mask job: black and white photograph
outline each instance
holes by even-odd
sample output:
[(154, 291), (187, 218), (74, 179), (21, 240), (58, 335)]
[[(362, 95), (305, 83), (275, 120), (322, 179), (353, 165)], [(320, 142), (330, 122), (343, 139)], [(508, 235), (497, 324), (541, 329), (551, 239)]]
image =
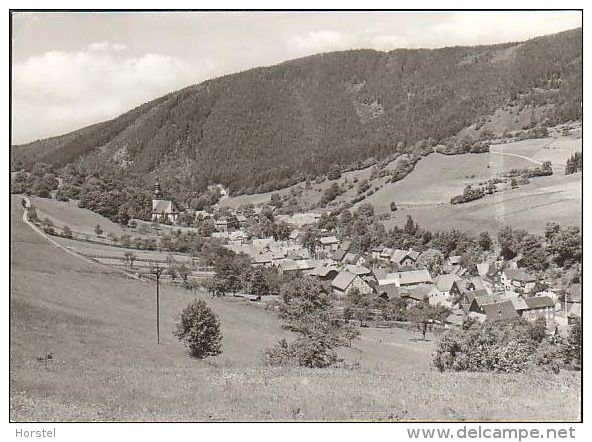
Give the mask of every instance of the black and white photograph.
[(9, 98), (6, 193), (10, 254), (6, 267), (7, 395), (10, 437), (34, 437), (22, 431), (52, 431), (52, 423), (80, 422), (169, 423), (333, 422), (346, 423), (477, 423), (582, 423), (583, 207), (583, 9), (509, 10), (280, 10), (248, 9), (220, 10), (6, 9), (10, 35), (6, 82)]

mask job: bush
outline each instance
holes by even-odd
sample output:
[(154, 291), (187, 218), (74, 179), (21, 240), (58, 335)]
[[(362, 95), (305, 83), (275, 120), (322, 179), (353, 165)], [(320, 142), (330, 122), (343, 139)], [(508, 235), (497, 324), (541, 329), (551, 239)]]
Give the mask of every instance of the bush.
[(221, 343), (222, 337), (220, 331), (220, 323), (217, 317), (204, 301), (200, 300), (195, 300), (186, 307), (182, 312), (176, 329), (173, 333), (189, 350), (192, 357), (199, 358), (205, 358), (209, 356), (215, 356), (222, 353), (222, 347)]
[(476, 323), (467, 324), (466, 330), (457, 329), (449, 330), (442, 335), (436, 352), (433, 359), (433, 364), (442, 371), (449, 369), (460, 371), (520, 372), (532, 366), (537, 366), (551, 369), (556, 372), (559, 370), (564, 347), (560, 339), (554, 336), (548, 338), (539, 320), (532, 323), (520, 320), (509, 322), (501, 322), (480, 324)]
[(62, 236), (66, 238), (72, 238), (72, 232), (69, 226), (65, 225), (62, 229)]

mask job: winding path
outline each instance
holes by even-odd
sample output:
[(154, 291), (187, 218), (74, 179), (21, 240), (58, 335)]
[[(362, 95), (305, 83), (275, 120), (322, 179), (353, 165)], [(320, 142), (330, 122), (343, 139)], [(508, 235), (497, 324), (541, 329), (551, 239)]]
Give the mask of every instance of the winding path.
[(136, 280), (141, 280), (143, 279), (134, 274), (121, 269), (112, 267), (87, 257), (72, 250), (67, 247), (60, 244), (44, 232), (37, 226), (28, 219), (26, 208), (30, 208), (31, 204), (29, 198), (21, 196), (21, 197), (26, 203), (23, 213), (22, 220), (36, 232), (55, 246), (73, 256), (85, 261), (85, 262), (105, 267), (112, 271), (116, 271)]
[[(522, 155), (504, 152), (503, 151), (491, 150), (490, 148), (490, 153), (493, 154), (509, 156), (520, 158), (529, 161), (538, 165), (542, 165), (544, 163), (543, 162), (533, 159), (533, 158)], [(559, 170), (563, 170), (563, 166), (556, 166), (552, 165), (551, 167), (554, 169)]]

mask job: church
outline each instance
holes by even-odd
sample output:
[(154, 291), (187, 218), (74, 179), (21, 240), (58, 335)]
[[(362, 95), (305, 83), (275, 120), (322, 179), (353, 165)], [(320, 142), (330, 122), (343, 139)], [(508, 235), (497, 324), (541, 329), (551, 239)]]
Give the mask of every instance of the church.
[(152, 201), (152, 221), (177, 223), (179, 216), (179, 211), (174, 202), (170, 200), (162, 199), (163, 195), (157, 178), (154, 188), (154, 198)]

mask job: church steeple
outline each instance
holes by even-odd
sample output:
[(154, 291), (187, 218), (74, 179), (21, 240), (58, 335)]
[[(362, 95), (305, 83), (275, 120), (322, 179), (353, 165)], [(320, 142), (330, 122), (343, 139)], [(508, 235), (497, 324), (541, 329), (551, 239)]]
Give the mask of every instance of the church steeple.
[(154, 195), (155, 199), (161, 199), (162, 195), (162, 194), (159, 181), (158, 178), (157, 178), (155, 182), (154, 189)]

